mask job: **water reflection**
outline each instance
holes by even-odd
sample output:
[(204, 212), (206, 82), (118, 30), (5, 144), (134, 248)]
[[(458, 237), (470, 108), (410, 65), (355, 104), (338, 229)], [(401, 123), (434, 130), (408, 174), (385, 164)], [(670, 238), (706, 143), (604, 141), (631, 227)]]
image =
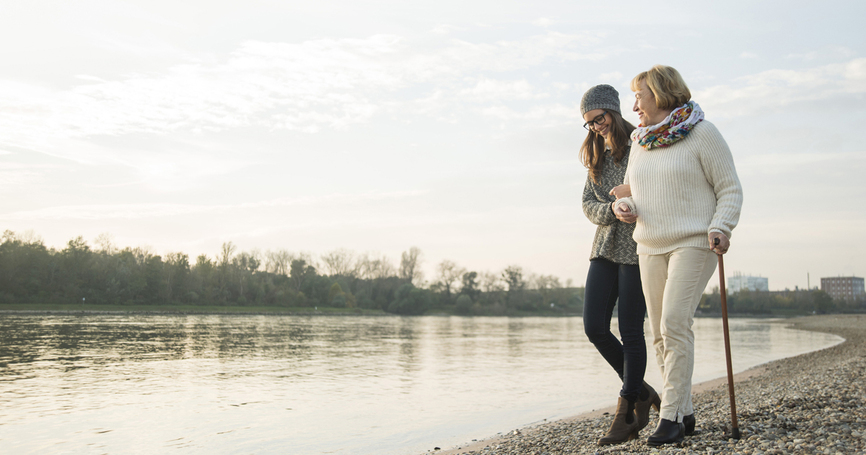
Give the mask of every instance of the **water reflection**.
[[(447, 446), (548, 418), (564, 417), (614, 403), (619, 380), (584, 337), (581, 318), (413, 317), (181, 316), (122, 315), (82, 316), (0, 315), (0, 453), (126, 452), (155, 453), (178, 447), (192, 453), (269, 453), (418, 454), (437, 446)], [(786, 330), (782, 325), (759, 321), (731, 321), (736, 370), (836, 342), (832, 336)], [(697, 381), (724, 376), (724, 354), (720, 320), (696, 320), (697, 359), (695, 376)], [(656, 367), (650, 362), (647, 380), (658, 383)]]

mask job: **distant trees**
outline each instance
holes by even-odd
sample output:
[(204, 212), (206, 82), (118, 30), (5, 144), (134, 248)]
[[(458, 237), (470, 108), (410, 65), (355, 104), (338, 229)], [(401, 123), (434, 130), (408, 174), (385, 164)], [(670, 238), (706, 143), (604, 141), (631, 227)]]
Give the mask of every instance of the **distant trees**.
[(301, 258), (292, 261), (290, 265), (290, 282), (295, 291), (299, 292), (306, 287), (306, 284), (317, 276), (315, 268), (311, 265), (309, 265), (305, 259)]
[[(43, 240), (30, 231), (20, 235), (8, 230), (2, 234), (0, 246), (0, 303), (82, 303), (130, 305), (218, 305), (357, 308), (381, 310), (397, 314), (412, 315), (431, 312), (490, 315), (536, 314), (541, 311), (581, 314), (583, 304), (583, 289), (562, 284), (556, 276), (530, 274), (518, 265), (511, 265), (498, 272), (468, 270), (447, 259), (437, 264), (434, 280), (427, 286), (420, 270), (423, 256), (420, 249), (413, 247), (402, 253), (398, 268), (388, 257), (370, 253), (358, 254), (346, 249), (336, 249), (319, 257), (317, 262), (311, 255), (286, 251), (241, 251), (231, 242), (224, 242), (215, 256), (199, 255), (193, 262), (185, 252), (171, 252), (160, 257), (147, 247), (123, 248), (116, 246), (110, 234), (100, 234), (90, 246), (81, 236), (71, 239), (60, 251), (46, 247)], [(736, 314), (805, 313), (828, 313), (838, 311), (864, 311), (864, 302), (837, 302), (821, 290), (795, 290), (775, 292), (742, 291), (728, 294), (729, 311)], [(698, 309), (704, 313), (720, 313), (720, 296), (717, 288), (702, 298)]]
[(461, 296), (467, 296), (472, 302), (477, 301), (481, 292), (477, 281), (478, 273), (473, 271), (469, 272), (463, 273), (461, 281), (462, 286), (460, 292)]
[(471, 271), (449, 260), (438, 263), (434, 282), (426, 288), (420, 268), (423, 257), (420, 248), (412, 247), (403, 253), (398, 268), (385, 256), (367, 253), (359, 255), (347, 249), (337, 249), (320, 256), (317, 263), (310, 255), (283, 250), (271, 251), (242, 251), (232, 242), (224, 242), (214, 256), (200, 255), (193, 260), (183, 252), (170, 252), (161, 257), (147, 247), (123, 248), (116, 246), (110, 234), (99, 234), (92, 247), (80, 236), (70, 240), (61, 251), (45, 247), (41, 238), (29, 232), (21, 235), (6, 230), (0, 244), (0, 303), (81, 303), (129, 305), (219, 305), (352, 308), (379, 309), (397, 314), (411, 315), (434, 311), (453, 311), (463, 314), (513, 314), (542, 309), (541, 302), (552, 303), (559, 309), (578, 313), (581, 303), (578, 289), (560, 287), (555, 276), (530, 276), (527, 280), (521, 267), (511, 266), (499, 273)]
[[(727, 301), (728, 311), (733, 313), (761, 315), (775, 312), (808, 313), (824, 314), (833, 312), (845, 308), (835, 302), (825, 291), (815, 290), (774, 291), (757, 291), (743, 290), (727, 294)], [(718, 286), (715, 286), (710, 294), (704, 294), (698, 308), (702, 313), (721, 313), (721, 298)]]
[(514, 265), (506, 267), (506, 268), (501, 275), (503, 281), (507, 287), (507, 292), (511, 295), (522, 291), (526, 284), (523, 278), (523, 271), (521, 267)]
[(532, 300), (526, 298), (524, 291), (527, 283), (524, 281), (522, 268), (515, 265), (510, 265), (502, 272), (501, 277), (506, 286), (506, 301), (508, 305), (525, 311), (531, 311), (536, 309)]
[(434, 285), (435, 289), (444, 293), (443, 298), (446, 303), (451, 303), (452, 295), (452, 287), (459, 278), (466, 272), (464, 268), (458, 267), (454, 262), (447, 260), (443, 260), (437, 267), (437, 275), (438, 281)]
[(358, 272), (358, 264), (354, 260), (354, 253), (348, 250), (341, 248), (328, 253), (320, 257), (324, 265), (324, 270), (327, 274), (332, 276), (336, 275), (343, 276), (357, 276)]
[[(359, 260), (357, 268), (359, 272), (359, 277), (364, 279), (373, 280), (393, 276), (396, 274), (393, 266), (386, 257), (376, 258), (378, 257), (372, 257), (368, 254), (364, 254)], [(410, 280), (406, 279), (407, 281), (411, 282)]]
[(462, 314), (464, 315), (471, 314), (473, 310), (473, 304), (472, 300), (469, 296), (465, 294), (461, 294), (457, 299), (455, 306), (455, 312), (458, 314)]
[(286, 250), (278, 250), (276, 251), (268, 251), (265, 255), (265, 269), (269, 272), (278, 275), (287, 275), (289, 272), (289, 267), (295, 256)]
[(402, 253), (399, 271), (399, 277), (411, 284), (419, 284), (423, 279), (423, 275), (420, 269), (420, 266), (422, 262), (420, 249), (413, 246), (407, 251)]
[(395, 294), (394, 300), (389, 306), (387, 311), (398, 314), (407, 315), (420, 315), (427, 311), (432, 305), (432, 298), (428, 290), (417, 288), (410, 283), (407, 283), (400, 286)]
[(162, 300), (170, 302), (175, 300), (174, 292), (175, 288), (184, 289), (186, 288), (190, 270), (189, 260), (187, 255), (179, 252), (174, 253), (170, 253), (166, 256), (166, 260), (163, 264), (164, 270), (164, 292), (162, 296)]

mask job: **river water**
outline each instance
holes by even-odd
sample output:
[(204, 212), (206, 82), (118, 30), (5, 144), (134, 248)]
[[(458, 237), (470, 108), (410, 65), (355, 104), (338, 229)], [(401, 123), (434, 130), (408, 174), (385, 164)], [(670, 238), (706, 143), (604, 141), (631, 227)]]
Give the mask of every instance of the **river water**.
[[(615, 403), (620, 381), (584, 337), (581, 318), (253, 316), (201, 315), (36, 315), (0, 314), (0, 453), (152, 454), (157, 453), (222, 454), (342, 454), (417, 455), (438, 447), (447, 448), (547, 419), (563, 418)], [(831, 346), (842, 340), (832, 335), (791, 330), (770, 320), (734, 319), (730, 323), (735, 371), (777, 359)], [(726, 375), (721, 320), (696, 319), (696, 383)], [(646, 379), (657, 388), (662, 380), (651, 354)]]

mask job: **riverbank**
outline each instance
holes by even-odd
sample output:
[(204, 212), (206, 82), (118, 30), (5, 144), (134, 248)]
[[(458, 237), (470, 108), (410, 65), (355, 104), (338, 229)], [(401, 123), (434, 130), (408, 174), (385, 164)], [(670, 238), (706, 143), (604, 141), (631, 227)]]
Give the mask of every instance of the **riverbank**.
[[(130, 314), (163, 315), (202, 315), (206, 314), (223, 315), (288, 315), (292, 316), (327, 315), (401, 316), (399, 314), (389, 313), (381, 309), (320, 307), (292, 307), (241, 305), (182, 305), (174, 304), (166, 305), (134, 304), (130, 305), (81, 303), (69, 304), (35, 303), (0, 303), (0, 314), (36, 314), (73, 315), (88, 314), (107, 315)], [(510, 317), (581, 317), (583, 312), (566, 312), (561, 310), (519, 311), (512, 311), (505, 314), (459, 314), (453, 311), (439, 309), (430, 311), (420, 316)], [(731, 318), (786, 318), (807, 315), (804, 313), (788, 312), (783, 313), (760, 314), (744, 313), (730, 313)], [(698, 313), (695, 318), (720, 318), (721, 314), (705, 313)]]
[(241, 306), (199, 305), (121, 305), (99, 304), (0, 304), (0, 314), (54, 314), (67, 315), (86, 314), (107, 315), (130, 314), (163, 315), (287, 315), (295, 316), (304, 315), (386, 315), (390, 314), (380, 310), (376, 310), (356, 308), (308, 307)]
[(613, 408), (600, 410), (567, 419), (520, 428), (498, 436), (447, 450), (430, 450), (438, 455), (553, 455), (576, 454), (767, 454), (866, 454), (866, 315), (821, 315), (779, 321), (798, 329), (832, 333), (845, 338), (845, 342), (830, 348), (768, 363), (737, 375), (735, 379), (735, 390), (739, 428), (742, 434), (741, 440), (729, 439), (731, 420), (726, 378), (694, 386), (694, 400), (697, 420), (696, 433), (680, 444), (653, 449), (644, 443), (657, 424), (657, 414), (652, 410), (650, 425), (641, 432), (639, 439), (619, 445), (599, 447), (597, 442), (611, 425)]

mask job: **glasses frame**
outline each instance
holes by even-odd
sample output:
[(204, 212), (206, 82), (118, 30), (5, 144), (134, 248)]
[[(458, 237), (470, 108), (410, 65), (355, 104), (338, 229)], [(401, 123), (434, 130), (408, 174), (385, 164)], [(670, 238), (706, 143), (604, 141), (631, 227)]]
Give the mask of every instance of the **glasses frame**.
[(591, 131), (594, 126), (602, 124), (604, 121), (604, 117), (609, 113), (605, 110), (603, 110), (603, 113), (591, 120), (583, 124), (583, 126), (586, 130)]

